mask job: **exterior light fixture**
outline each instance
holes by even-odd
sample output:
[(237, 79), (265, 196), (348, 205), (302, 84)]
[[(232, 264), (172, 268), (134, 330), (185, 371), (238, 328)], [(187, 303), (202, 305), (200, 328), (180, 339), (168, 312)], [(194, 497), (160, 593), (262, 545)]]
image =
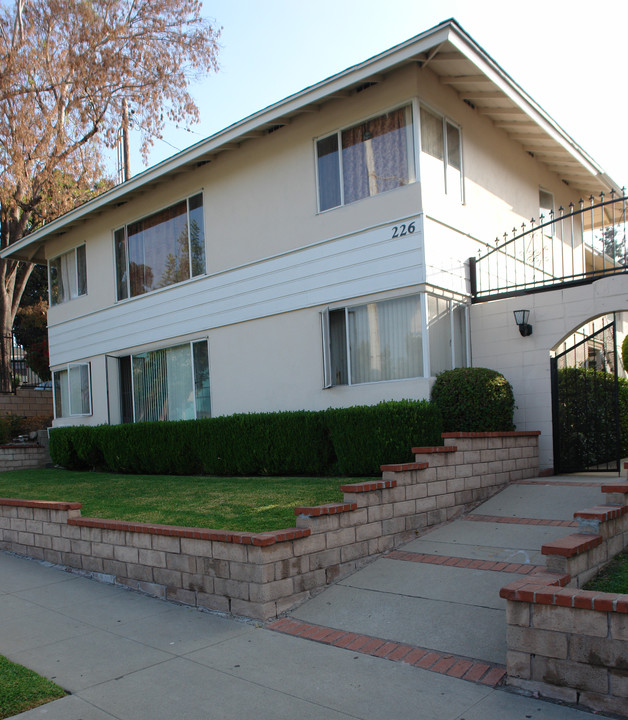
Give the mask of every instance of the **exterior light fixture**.
[(530, 312), (529, 310), (515, 310), (514, 312), (515, 322), (519, 328), (521, 336), (526, 337), (532, 335), (532, 326), (528, 324), (528, 320)]

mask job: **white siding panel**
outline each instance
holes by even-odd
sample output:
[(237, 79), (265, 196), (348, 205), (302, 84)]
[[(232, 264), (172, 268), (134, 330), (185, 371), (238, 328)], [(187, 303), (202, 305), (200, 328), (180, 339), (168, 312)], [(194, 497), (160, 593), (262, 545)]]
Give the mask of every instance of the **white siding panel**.
[(49, 328), (51, 362), (53, 366), (83, 357), (117, 352), (144, 344), (165, 341), (169, 338), (276, 314), (344, 300), (362, 295), (414, 285), (425, 282), (425, 269), (421, 217), (402, 219), (407, 226), (414, 219), (416, 229), (414, 233), (392, 238), (394, 224), (388, 224), (307, 247), (148, 294), (60, 324)]

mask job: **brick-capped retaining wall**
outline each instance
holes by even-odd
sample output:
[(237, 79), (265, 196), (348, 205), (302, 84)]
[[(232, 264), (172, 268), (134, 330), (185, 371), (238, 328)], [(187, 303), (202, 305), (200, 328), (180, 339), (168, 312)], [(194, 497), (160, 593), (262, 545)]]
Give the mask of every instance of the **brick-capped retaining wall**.
[(628, 483), (614, 483), (601, 487), (606, 494), (606, 505), (577, 512), (573, 515), (579, 522), (579, 532), (544, 545), (541, 552), (546, 555), (547, 572), (512, 583), (501, 590), (499, 595), (507, 600), (507, 664), (508, 684), (526, 691), (584, 706), (589, 709), (628, 716), (628, 595), (581, 590), (582, 585), (616, 554), (628, 545)]
[(416, 536), (422, 530), (452, 518), (503, 488), (509, 482), (538, 475), (538, 432), (508, 433), (460, 433), (444, 435), (445, 448), (414, 448), (416, 462), (382, 466), (382, 480), (341, 486), (345, 502), (322, 506), (296, 508), (296, 528), (264, 533), (248, 533), (157, 525), (81, 517), (81, 503), (54, 503), (39, 501), (0, 499), (0, 548), (92, 573), (97, 577), (184, 603), (266, 620), (277, 616), (319, 589), (349, 573), (372, 558)]
[(47, 448), (38, 443), (13, 443), (0, 446), (0, 472), (12, 470), (32, 468), (40, 468), (45, 466), (51, 462), (49, 453)]

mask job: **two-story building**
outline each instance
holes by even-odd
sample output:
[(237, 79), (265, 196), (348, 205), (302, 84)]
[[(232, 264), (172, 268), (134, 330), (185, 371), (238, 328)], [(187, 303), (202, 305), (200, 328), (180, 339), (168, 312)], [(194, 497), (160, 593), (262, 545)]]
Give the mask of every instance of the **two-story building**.
[(534, 347), (549, 363), (549, 350), (594, 316), (584, 311), (571, 326), (553, 332), (554, 338), (521, 337), (512, 319), (512, 299), (472, 307), (468, 259), (493, 248), (495, 236), (580, 197), (620, 189), (601, 169), (454, 21), (448, 21), (236, 123), (41, 228), (8, 249), (3, 255), (48, 264), (50, 277), (49, 341), (55, 400), (55, 425), (189, 419), (240, 412), (328, 408), (407, 398), (427, 398), (437, 372), (471, 364), (502, 370), (515, 386), (518, 429), (542, 429), (542, 464), (551, 468), (551, 415), (546, 402), (534, 402), (549, 389), (548, 371), (533, 367), (527, 379), (525, 356)]

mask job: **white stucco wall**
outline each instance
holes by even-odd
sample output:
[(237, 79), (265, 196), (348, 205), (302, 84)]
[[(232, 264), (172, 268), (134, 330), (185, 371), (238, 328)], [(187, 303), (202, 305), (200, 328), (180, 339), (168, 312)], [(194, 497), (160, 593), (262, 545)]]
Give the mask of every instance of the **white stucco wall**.
[[(499, 370), (512, 385), (516, 403), (515, 420), (516, 430), (540, 430), (539, 448), (541, 469), (553, 468), (551, 391), (550, 376), (550, 352), (564, 339), (588, 321), (605, 314), (628, 311), (628, 276), (621, 275), (599, 280), (590, 284), (567, 289), (551, 291), (473, 305), (471, 309), (471, 329), (473, 365)], [(529, 309), (533, 335), (523, 338), (514, 322), (513, 313), (514, 309)]]

